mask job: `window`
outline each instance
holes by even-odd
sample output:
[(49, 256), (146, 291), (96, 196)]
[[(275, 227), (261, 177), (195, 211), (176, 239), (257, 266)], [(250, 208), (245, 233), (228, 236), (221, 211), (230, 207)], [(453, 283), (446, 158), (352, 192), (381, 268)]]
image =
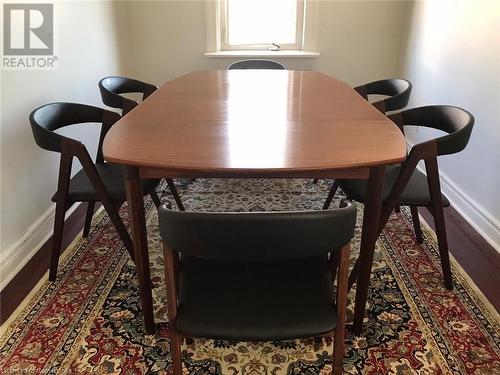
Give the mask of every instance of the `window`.
[(284, 50), (302, 50), (303, 44), (305, 5), (304, 0), (221, 0), (219, 6), (220, 38), (220, 50), (269, 50), (273, 51)]
[(236, 57), (241, 58), (296, 57), (317, 58), (320, 54), (316, 51), (317, 37), (318, 1), (313, 0), (205, 0), (206, 10), (206, 36), (207, 46), (206, 57)]

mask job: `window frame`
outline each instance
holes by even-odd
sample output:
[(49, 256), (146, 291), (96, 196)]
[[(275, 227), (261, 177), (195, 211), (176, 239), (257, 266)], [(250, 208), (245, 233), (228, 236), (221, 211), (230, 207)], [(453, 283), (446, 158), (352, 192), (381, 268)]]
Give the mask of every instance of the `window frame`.
[(296, 0), (297, 4), (296, 35), (295, 43), (279, 44), (279, 49), (273, 49), (272, 47), (277, 45), (272, 41), (268, 44), (249, 44), (233, 45), (229, 44), (228, 23), (228, 6), (227, 8), (228, 0), (219, 0), (218, 9), (218, 27), (220, 31), (219, 35), (220, 39), (218, 44), (221, 51), (260, 51), (264, 50), (275, 51), (302, 51), (304, 46), (304, 41), (306, 9), (305, 0)]

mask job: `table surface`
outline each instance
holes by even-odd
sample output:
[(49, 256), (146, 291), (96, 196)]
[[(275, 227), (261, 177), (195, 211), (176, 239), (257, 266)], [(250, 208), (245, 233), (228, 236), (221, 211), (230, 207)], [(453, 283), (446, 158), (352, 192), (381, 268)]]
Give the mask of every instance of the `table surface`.
[(194, 171), (239, 172), (249, 176), (263, 172), (342, 170), (403, 162), (406, 155), (406, 145), (402, 133), (396, 126), (345, 83), (316, 71), (258, 70), (232, 70), (228, 71), (205, 71), (193, 72), (166, 83), (142, 103), (116, 123), (106, 136), (103, 148), (105, 159), (111, 162), (144, 168), (153, 168), (184, 172)]

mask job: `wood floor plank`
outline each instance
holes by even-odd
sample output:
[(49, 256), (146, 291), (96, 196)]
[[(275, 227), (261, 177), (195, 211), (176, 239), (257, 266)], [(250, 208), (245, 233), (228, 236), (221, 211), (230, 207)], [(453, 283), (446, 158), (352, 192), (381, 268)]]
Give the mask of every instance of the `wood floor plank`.
[[(47, 241), (21, 270), (0, 293), (0, 324), (7, 320), (17, 307), (30, 292), (47, 271), (50, 264), (50, 253), (52, 242), (52, 236)], [(82, 229), (84, 223), (87, 203), (81, 203), (75, 210), (66, 220), (62, 240), (61, 253), (67, 248)]]
[[(497, 311), (500, 311), (500, 292), (498, 287), (500, 284), (500, 254), (452, 207), (444, 209), (446, 228), (448, 239), (449, 251), (479, 288)], [(419, 213), (432, 229), (435, 229), (431, 213), (426, 208), (419, 208)]]

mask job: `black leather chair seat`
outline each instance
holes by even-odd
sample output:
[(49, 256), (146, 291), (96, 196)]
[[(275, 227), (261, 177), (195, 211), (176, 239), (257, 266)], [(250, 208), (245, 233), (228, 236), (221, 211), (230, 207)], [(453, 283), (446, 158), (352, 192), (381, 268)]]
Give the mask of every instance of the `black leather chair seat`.
[(252, 262), (216, 261), (190, 257), (184, 257), (181, 262), (179, 278), (179, 307), (177, 321), (177, 329), (181, 332), (196, 336), (219, 339), (253, 341), (292, 339), (320, 335), (335, 329), (337, 318), (333, 297), (332, 283), (325, 256), (312, 258), (271, 262)]
[[(399, 205), (420, 206), (431, 206), (431, 202), (430, 197), (427, 178), (423, 173), (416, 169), (407, 184), (398, 202)], [(349, 198), (359, 202), (366, 202), (366, 192), (367, 180), (341, 180), (340, 187)], [(390, 166), (386, 167), (385, 184), (383, 194), (383, 199), (385, 200), (389, 194), (401, 170), (401, 166), (397, 165), (398, 166)], [(442, 206), (445, 207), (451, 206), (449, 200), (441, 193)]]
[[(108, 163), (98, 163), (96, 166), (97, 171), (113, 201), (126, 201), (126, 196), (123, 172), (123, 167), (119, 165)], [(71, 178), (69, 186), (68, 197), (70, 201), (101, 201), (94, 188), (83, 169), (82, 169)], [(158, 185), (160, 179), (147, 179), (143, 181), (143, 190), (144, 194), (147, 194)], [(51, 200), (55, 202), (57, 199), (57, 191)]]

